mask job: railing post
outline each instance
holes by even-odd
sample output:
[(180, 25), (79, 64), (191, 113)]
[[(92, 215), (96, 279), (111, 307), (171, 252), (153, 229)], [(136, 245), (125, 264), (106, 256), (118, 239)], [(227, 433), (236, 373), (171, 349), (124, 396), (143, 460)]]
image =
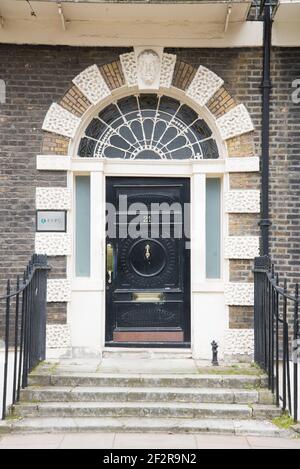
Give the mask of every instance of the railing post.
[[(16, 294), (15, 307), (15, 334), (14, 361), (13, 382), (13, 386), (12, 403), (15, 404), (16, 400), (17, 375), (17, 370), (18, 348), (19, 326), (19, 293)], [(16, 291), (18, 292), (19, 291), (20, 283), (19, 276), (17, 276), (16, 287)]]
[(9, 349), (9, 335), (10, 307), (10, 280), (8, 280), (7, 283), (7, 287), (6, 292), (7, 296), (6, 301), (5, 324), (5, 350), (4, 369), (3, 392), (2, 415), (2, 419), (4, 420), (6, 416), (6, 407), (7, 387), (8, 371)]
[(44, 360), (46, 356), (46, 319), (47, 297), (47, 277), (49, 269), (47, 262), (47, 255), (36, 255), (34, 260), (35, 266), (39, 268), (37, 272), (37, 276), (36, 287), (38, 290), (38, 296), (37, 294), (38, 301), (36, 307), (39, 313), (39, 322), (38, 320), (39, 328), (37, 338), (37, 357), (38, 361)]
[[(27, 285), (24, 291), (24, 330), (23, 353), (23, 358), (22, 381), (22, 388), (24, 389), (27, 385), (27, 379), (28, 357), (28, 320), (29, 290), (29, 285)], [(26, 283), (29, 275), (29, 266), (27, 266), (25, 273), (25, 281)]]
[(293, 339), (294, 343), (293, 350), (293, 372), (294, 370), (293, 377), (293, 403), (294, 405), (293, 414), (294, 421), (297, 422), (298, 418), (298, 339), (299, 341), (298, 332), (298, 323), (299, 301), (299, 288), (297, 283), (295, 289), (295, 298), (296, 300), (294, 304), (294, 314), (293, 335)]
[(265, 291), (266, 283), (265, 279), (270, 267), (270, 260), (269, 256), (255, 257), (253, 273), (254, 271), (254, 358), (257, 363), (264, 367), (266, 364), (266, 358), (265, 354), (266, 348), (266, 336), (265, 331), (266, 319), (266, 293)]
[[(275, 296), (274, 291), (273, 284), (270, 284), (270, 388), (273, 394), (274, 392), (274, 319), (275, 313), (274, 315), (275, 305)], [(271, 269), (271, 276), (273, 282), (275, 278), (274, 268), (274, 264), (272, 264)]]
[[(276, 405), (278, 408), (280, 404), (279, 387), (279, 294), (277, 289), (275, 292), (275, 347), (275, 385), (276, 401)], [(279, 284), (279, 276), (277, 272), (276, 277), (276, 285), (278, 288)]]
[(287, 290), (287, 282), (285, 278), (284, 281), (284, 285), (283, 306), (283, 373), (282, 386), (283, 390), (282, 395), (282, 407), (284, 412), (286, 409), (287, 380), (287, 365), (286, 367), (287, 357), (286, 331), (287, 309), (287, 300), (286, 296)]
[[(21, 380), (22, 374), (22, 366), (24, 363), (23, 351), (24, 349), (24, 332), (25, 314), (26, 294), (26, 290), (23, 290), (22, 293), (21, 320), (20, 337), (19, 365), (18, 372), (17, 398), (18, 401), (20, 397)], [(24, 271), (23, 278), (23, 286), (25, 285), (26, 279), (26, 275)]]

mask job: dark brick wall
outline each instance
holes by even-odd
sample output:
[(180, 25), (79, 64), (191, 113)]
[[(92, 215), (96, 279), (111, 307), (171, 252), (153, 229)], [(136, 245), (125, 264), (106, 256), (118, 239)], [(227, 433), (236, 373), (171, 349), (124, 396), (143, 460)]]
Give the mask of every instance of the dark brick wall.
[(271, 130), (270, 192), (271, 218), (272, 223), (271, 232), (271, 251), (277, 267), (282, 275), (286, 272), (288, 279), (292, 282), (300, 280), (300, 104), (292, 103), (292, 92), (296, 89), (292, 87), (293, 80), (300, 78), (300, 48), (288, 49), (275, 49), (273, 54), (272, 71), (273, 83), (270, 126)]
[[(117, 59), (126, 49), (102, 48), (83, 48), (0, 45), (0, 78), (5, 80), (7, 87), (7, 104), (0, 104), (0, 292), (4, 289), (5, 280), (8, 276), (12, 278), (23, 269), (33, 250), (35, 206), (35, 185), (66, 186), (66, 177), (65, 173), (37, 172), (35, 168), (37, 154), (41, 152), (43, 137), (41, 126), (48, 107), (54, 101), (59, 102), (70, 86), (72, 78), (86, 67), (94, 63), (100, 65)], [(300, 106), (291, 102), (292, 80), (300, 77), (300, 48), (286, 49), (273, 49), (272, 58), (272, 70), (273, 80), (271, 124), (271, 215), (273, 224), (271, 230), (271, 249), (276, 265), (281, 272), (287, 272), (291, 280), (299, 279), (300, 237)], [(201, 63), (214, 71), (224, 79), (226, 87), (236, 101), (246, 104), (256, 127), (255, 136), (255, 150), (259, 155), (261, 99), (260, 92), (261, 69), (262, 63), (260, 49), (169, 49), (181, 60), (196, 66)], [(65, 276), (62, 261), (53, 260), (57, 274), (52, 276)], [(232, 186), (240, 187), (241, 183), (238, 176)], [(53, 318), (57, 316), (56, 307), (51, 306)], [(249, 229), (255, 221), (249, 215)], [(252, 176), (258, 184), (257, 176)], [(235, 217), (230, 221), (235, 225)]]
[(259, 133), (261, 101), (260, 90), (262, 59), (262, 55), (260, 49), (252, 49), (240, 48), (238, 49), (168, 49), (168, 51), (177, 54), (178, 59), (187, 62), (196, 67), (201, 64), (212, 70), (218, 75), (223, 78), (225, 87), (237, 103), (244, 103), (248, 109), (257, 131), (255, 137), (256, 150), (258, 153), (260, 137)]
[(51, 303), (47, 303), (47, 324), (66, 324), (67, 322), (67, 303), (63, 302), (55, 302)]
[(232, 329), (250, 329), (254, 327), (254, 323), (253, 308), (252, 306), (230, 306), (229, 309), (229, 328)]

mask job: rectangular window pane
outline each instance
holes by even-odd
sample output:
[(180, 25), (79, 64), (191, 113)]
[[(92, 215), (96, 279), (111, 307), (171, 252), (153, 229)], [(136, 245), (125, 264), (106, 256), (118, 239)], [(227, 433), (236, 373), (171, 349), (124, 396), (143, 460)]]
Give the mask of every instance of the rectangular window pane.
[(220, 278), (220, 245), (221, 227), (220, 204), (221, 182), (219, 178), (207, 178), (206, 181), (206, 278)]
[(90, 276), (90, 176), (78, 176), (75, 178), (76, 186), (76, 276), (82, 277), (86, 277)]

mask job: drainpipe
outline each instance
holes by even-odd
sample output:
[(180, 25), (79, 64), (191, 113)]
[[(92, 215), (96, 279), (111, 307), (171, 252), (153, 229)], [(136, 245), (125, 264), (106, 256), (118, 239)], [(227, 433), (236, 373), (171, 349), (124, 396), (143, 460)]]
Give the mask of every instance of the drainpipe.
[(262, 150), (261, 167), (261, 219), (259, 223), (261, 232), (261, 256), (269, 255), (269, 228), (271, 224), (269, 217), (269, 127), (270, 105), (271, 82), (270, 75), (270, 60), (271, 46), (272, 26), (271, 9), (270, 0), (264, 3), (264, 24), (263, 47), (263, 75), (261, 88), (262, 90), (262, 121), (261, 146)]

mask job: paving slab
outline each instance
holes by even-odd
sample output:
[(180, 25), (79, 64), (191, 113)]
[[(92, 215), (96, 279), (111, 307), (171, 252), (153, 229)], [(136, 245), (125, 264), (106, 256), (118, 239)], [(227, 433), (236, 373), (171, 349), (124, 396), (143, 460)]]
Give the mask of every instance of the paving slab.
[(28, 435), (30, 434), (12, 434), (3, 436), (0, 441), (0, 449), (14, 449), (12, 448), (21, 449), (55, 449), (59, 448), (64, 436), (61, 434), (50, 434)]
[(143, 435), (134, 433), (128, 434), (121, 434), (117, 433), (114, 444), (114, 449), (184, 449), (197, 449), (197, 444), (195, 435), (180, 435), (180, 438), (178, 435), (162, 434), (151, 434)]
[(196, 435), (197, 447), (199, 449), (250, 449), (251, 447), (246, 438), (247, 437), (240, 436), (212, 435)]
[(85, 434), (64, 434), (62, 440), (60, 444), (60, 449), (110, 449), (114, 447), (115, 433), (87, 433)]
[(248, 443), (253, 447), (259, 448), (260, 447), (276, 448), (285, 449), (300, 449), (300, 439), (286, 438), (278, 438), (260, 437), (254, 437), (248, 436), (247, 439)]
[(52, 450), (59, 449), (59, 445), (40, 445), (33, 443), (32, 445), (28, 444), (22, 445), (15, 446), (17, 445), (7, 445), (1, 446), (0, 444), (0, 450), (6, 450), (4, 449), (10, 450), (14, 449), (23, 450), (38, 450), (36, 449), (45, 450)]
[(300, 439), (262, 437), (252, 437), (228, 435), (187, 434), (153, 433), (148, 434), (134, 433), (118, 433), (94, 432), (92, 433), (72, 433), (30, 434), (6, 435), (0, 439), (0, 449), (83, 449), (191, 449), (282, 449), (300, 449)]

